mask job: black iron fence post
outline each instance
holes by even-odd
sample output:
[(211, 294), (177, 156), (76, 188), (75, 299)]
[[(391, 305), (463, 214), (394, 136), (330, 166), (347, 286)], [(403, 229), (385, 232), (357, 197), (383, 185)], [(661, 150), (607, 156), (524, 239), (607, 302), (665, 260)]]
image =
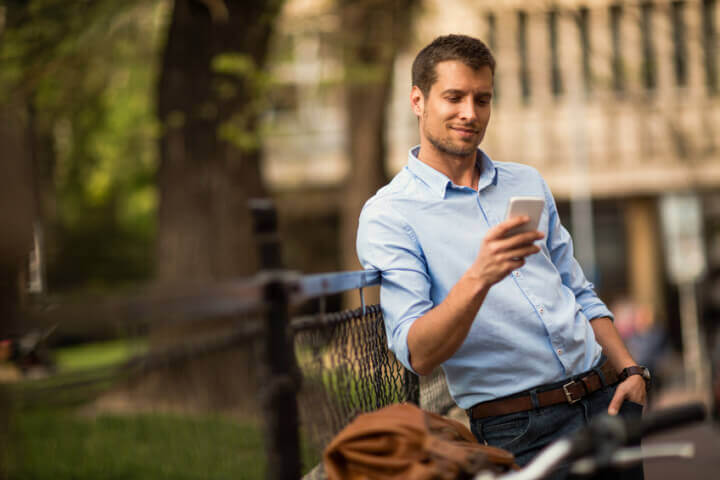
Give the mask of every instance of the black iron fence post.
[(297, 286), (297, 277), (282, 269), (280, 244), (277, 229), (276, 211), (271, 200), (257, 199), (249, 202), (254, 222), (254, 233), (256, 237), (260, 259), (261, 276), (264, 280), (263, 287), (266, 317), (263, 350), (264, 368), (260, 369), (265, 377), (260, 381), (263, 386), (262, 398), (265, 421), (265, 437), (267, 469), (266, 478), (270, 480), (297, 480), (301, 474), (301, 466), (299, 442), (299, 420), (297, 402), (297, 397), (299, 378), (294, 351), (293, 339), (288, 330), (289, 316), (289, 297), (291, 290)]

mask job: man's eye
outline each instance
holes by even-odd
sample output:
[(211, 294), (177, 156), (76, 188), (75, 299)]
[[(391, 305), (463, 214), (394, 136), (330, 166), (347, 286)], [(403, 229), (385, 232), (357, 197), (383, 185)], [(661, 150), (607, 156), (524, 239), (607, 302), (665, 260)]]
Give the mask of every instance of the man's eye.
[(453, 102), (451, 103), (456, 103), (460, 101), (461, 99), (461, 98), (457, 96), (453, 96), (451, 97), (447, 97), (448, 101)]

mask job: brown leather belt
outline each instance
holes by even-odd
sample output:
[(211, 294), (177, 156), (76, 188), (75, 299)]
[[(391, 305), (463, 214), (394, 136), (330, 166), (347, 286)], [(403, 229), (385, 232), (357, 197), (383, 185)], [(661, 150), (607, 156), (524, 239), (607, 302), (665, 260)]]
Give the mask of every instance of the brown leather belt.
[[(539, 408), (562, 403), (572, 404), (603, 387), (603, 382), (598, 374), (594, 370), (570, 379), (560, 387), (536, 393)], [(502, 415), (530, 410), (534, 408), (531, 395), (529, 393), (525, 395), (499, 399), (481, 403), (476, 405), (469, 410), (471, 418), (476, 419)], [(617, 372), (612, 367), (606, 360), (599, 368), (603, 375), (606, 385), (615, 384), (619, 379)]]

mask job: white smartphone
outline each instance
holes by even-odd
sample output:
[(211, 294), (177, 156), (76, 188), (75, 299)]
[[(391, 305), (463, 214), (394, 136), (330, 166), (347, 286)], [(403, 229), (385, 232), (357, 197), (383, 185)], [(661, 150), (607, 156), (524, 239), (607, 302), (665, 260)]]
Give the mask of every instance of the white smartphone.
[(537, 230), (544, 207), (545, 201), (542, 197), (519, 197), (511, 197), (508, 203), (506, 216), (506, 220), (519, 216), (527, 216), (531, 219), (526, 223), (509, 231), (507, 237), (522, 233)]

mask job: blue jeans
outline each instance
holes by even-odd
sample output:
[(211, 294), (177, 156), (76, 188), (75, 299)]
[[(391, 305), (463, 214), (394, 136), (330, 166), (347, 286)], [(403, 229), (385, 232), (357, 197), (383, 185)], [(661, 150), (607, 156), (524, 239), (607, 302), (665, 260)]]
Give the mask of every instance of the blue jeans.
[[(519, 465), (524, 466), (547, 445), (555, 440), (573, 433), (585, 426), (594, 416), (605, 414), (617, 386), (613, 385), (599, 390), (571, 405), (566, 403), (510, 414), (471, 420), (471, 430), (479, 442), (505, 449), (513, 453)], [(622, 405), (619, 415), (626, 417), (639, 417), (642, 412), (642, 405), (627, 401)], [(641, 465), (612, 475), (612, 478), (643, 479), (643, 470)], [(567, 474), (567, 465), (557, 471), (553, 478), (565, 478)]]

